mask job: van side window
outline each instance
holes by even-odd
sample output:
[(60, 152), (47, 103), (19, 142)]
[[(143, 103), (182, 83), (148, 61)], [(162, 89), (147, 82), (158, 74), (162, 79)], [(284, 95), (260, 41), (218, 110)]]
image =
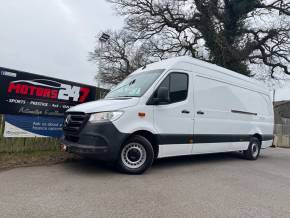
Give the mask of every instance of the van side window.
[(182, 101), (186, 99), (187, 98), (188, 86), (188, 77), (186, 74), (182, 73), (173, 73), (171, 74), (170, 75), (170, 97), (171, 103)]
[(170, 103), (173, 103), (183, 101), (187, 98), (188, 88), (188, 75), (184, 73), (171, 73), (166, 77), (160, 85), (159, 87), (168, 87), (169, 91), (170, 101)]

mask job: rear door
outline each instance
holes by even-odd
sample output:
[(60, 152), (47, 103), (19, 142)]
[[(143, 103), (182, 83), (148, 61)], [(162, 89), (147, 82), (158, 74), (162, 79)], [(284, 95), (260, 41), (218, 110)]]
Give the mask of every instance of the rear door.
[(189, 73), (183, 72), (170, 72), (167, 76), (159, 86), (160, 87), (168, 87), (170, 94), (170, 102), (165, 105), (154, 105), (154, 126), (158, 133), (159, 140), (160, 144), (159, 149), (159, 157), (164, 157), (182, 155), (191, 154), (192, 148), (193, 126), (193, 94), (190, 87), (192, 87), (192, 77)]

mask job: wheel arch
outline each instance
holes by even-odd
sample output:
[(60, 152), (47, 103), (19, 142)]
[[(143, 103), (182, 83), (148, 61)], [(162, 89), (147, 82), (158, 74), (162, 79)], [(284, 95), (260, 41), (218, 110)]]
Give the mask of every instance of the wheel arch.
[(158, 137), (154, 134), (151, 132), (147, 130), (140, 130), (136, 131), (131, 134), (125, 139), (123, 144), (130, 138), (135, 135), (139, 135), (142, 136), (148, 140), (151, 144), (153, 148), (154, 152), (154, 155), (156, 159), (157, 157), (159, 152), (159, 148)]
[(260, 133), (256, 133), (251, 136), (257, 138), (260, 142), (260, 148), (262, 145), (262, 140), (263, 142), (262, 135)]

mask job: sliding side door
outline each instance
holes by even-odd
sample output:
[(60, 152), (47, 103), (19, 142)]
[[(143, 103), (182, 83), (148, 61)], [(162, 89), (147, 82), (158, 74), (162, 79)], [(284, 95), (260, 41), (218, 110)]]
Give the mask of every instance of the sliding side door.
[(245, 149), (248, 144), (248, 138), (247, 136), (250, 131), (249, 126), (250, 119), (249, 115), (240, 114), (234, 113), (234, 110), (247, 111), (247, 95), (242, 93), (244, 89), (225, 82), (204, 76), (197, 75), (195, 79), (194, 94), (196, 112), (194, 128), (194, 141), (193, 152), (194, 154), (201, 153), (210, 153), (232, 151)]

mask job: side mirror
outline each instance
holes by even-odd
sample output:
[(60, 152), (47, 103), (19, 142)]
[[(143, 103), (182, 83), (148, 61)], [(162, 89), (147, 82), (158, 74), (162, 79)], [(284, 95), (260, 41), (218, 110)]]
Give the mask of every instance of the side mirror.
[(166, 104), (170, 102), (169, 93), (169, 91), (167, 87), (159, 87), (158, 91), (157, 92), (157, 100), (156, 98), (157, 104)]

